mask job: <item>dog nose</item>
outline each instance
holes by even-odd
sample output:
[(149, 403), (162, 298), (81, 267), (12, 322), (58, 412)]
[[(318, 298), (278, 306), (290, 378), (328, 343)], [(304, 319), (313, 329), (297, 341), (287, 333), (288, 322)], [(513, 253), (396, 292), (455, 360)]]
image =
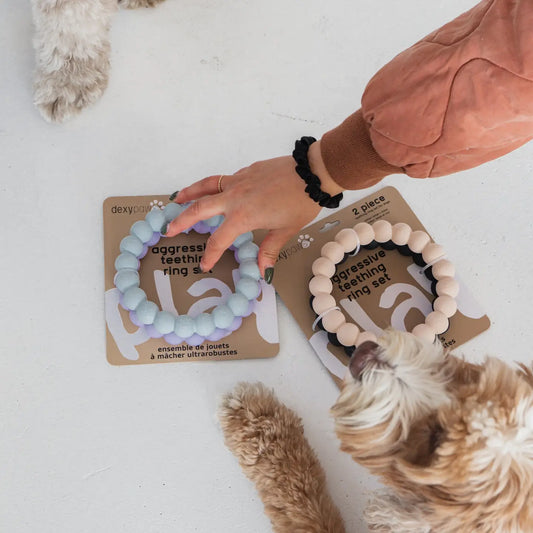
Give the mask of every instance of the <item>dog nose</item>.
[(364, 342), (354, 350), (349, 363), (349, 370), (351, 374), (355, 379), (359, 379), (366, 365), (372, 360), (376, 360), (379, 350), (379, 346), (376, 342), (369, 341)]

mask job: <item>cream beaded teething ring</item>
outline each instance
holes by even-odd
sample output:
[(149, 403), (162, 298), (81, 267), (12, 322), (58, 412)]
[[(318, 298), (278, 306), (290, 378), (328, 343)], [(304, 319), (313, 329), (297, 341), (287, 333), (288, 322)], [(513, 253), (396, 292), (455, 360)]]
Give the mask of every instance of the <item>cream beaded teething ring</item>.
[(432, 282), (432, 291), (435, 297), (433, 304), (433, 311), (425, 318), (425, 322), (414, 327), (411, 333), (422, 339), (433, 342), (436, 335), (444, 333), (449, 328), (449, 320), (457, 311), (456, 297), (459, 290), (458, 282), (454, 279), (455, 271), (454, 265), (446, 259), (443, 247), (432, 242), (428, 234), (423, 231), (413, 231), (410, 226), (404, 223), (391, 224), (383, 219), (372, 224), (358, 223), (353, 228), (346, 228), (339, 231), (334, 240), (327, 243), (321, 248), (321, 256), (312, 263), (313, 276), (309, 283), (309, 289), (312, 295), (311, 304), (317, 316), (315, 323), (328, 333), (328, 337), (333, 344), (345, 347), (346, 352), (350, 354), (354, 347), (366, 341), (377, 341), (376, 336), (372, 332), (362, 331), (354, 324), (347, 321), (332, 295), (333, 287), (331, 278), (335, 273), (337, 264), (341, 263), (350, 255), (356, 255), (361, 248), (372, 249), (380, 246), (388, 250), (396, 249), (403, 255), (411, 255), (416, 264), (422, 267), (425, 274)]

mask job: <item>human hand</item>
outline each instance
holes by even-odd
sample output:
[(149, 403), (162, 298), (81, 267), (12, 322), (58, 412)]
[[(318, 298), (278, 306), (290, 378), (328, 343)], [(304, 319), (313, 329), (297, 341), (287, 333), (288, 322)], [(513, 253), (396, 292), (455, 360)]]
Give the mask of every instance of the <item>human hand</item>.
[[(256, 162), (232, 175), (224, 175), (220, 183), (222, 192), (218, 191), (220, 175), (211, 176), (201, 180), (182, 190), (172, 199), (177, 203), (192, 202), (190, 206), (167, 226), (166, 236), (170, 237), (178, 234), (200, 221), (216, 215), (224, 215), (224, 220), (220, 227), (210, 236), (200, 266), (204, 272), (213, 267), (224, 252), (240, 234), (257, 229), (269, 230), (260, 246), (258, 257), (258, 264), (262, 275), (267, 282), (272, 282), (273, 268), (282, 247), (292, 236), (316, 217), (321, 208), (305, 192), (306, 184), (296, 172), (294, 159), (288, 155), (264, 161)], [(342, 190), (330, 178), (322, 164), (318, 143), (312, 145), (309, 154), (310, 166), (322, 181), (322, 190), (334, 195)]]

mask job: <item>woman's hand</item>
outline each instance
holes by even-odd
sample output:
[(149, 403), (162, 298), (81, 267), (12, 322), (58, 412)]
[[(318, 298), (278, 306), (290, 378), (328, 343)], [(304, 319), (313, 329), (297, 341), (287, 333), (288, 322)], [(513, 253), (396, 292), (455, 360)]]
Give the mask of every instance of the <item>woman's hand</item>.
[[(292, 236), (316, 217), (321, 208), (305, 192), (306, 184), (296, 172), (294, 159), (290, 155), (269, 160), (254, 163), (232, 175), (216, 175), (205, 178), (180, 191), (173, 200), (178, 203), (193, 202), (188, 208), (168, 225), (166, 235), (170, 237), (178, 234), (198, 222), (216, 215), (224, 215), (224, 220), (220, 227), (210, 236), (200, 265), (203, 271), (211, 270), (224, 252), (240, 234), (257, 229), (270, 230), (259, 247), (258, 262), (261, 273), (268, 283), (272, 280), (273, 268), (282, 247)], [(331, 194), (337, 194), (341, 190), (330, 178), (322, 164), (318, 142), (312, 145), (309, 151), (309, 162), (313, 171), (319, 175), (322, 182), (322, 189)]]

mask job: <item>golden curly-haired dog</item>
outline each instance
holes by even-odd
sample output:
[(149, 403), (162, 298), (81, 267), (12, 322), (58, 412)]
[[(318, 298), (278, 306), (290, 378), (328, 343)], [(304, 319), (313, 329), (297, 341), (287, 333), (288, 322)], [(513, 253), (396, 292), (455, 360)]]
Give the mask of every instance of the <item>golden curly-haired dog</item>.
[[(375, 343), (364, 343), (353, 353), (339, 398), (332, 409), (341, 448), (383, 480), (389, 489), (376, 495), (366, 510), (365, 517), (372, 531), (405, 533), (533, 533), (533, 371), (523, 366), (513, 369), (500, 360), (489, 358), (482, 364), (471, 364), (444, 352), (439, 345), (424, 343), (408, 333), (389, 331)], [(319, 532), (345, 532), (341, 517), (328, 495), (323, 471), (305, 438), (299, 418), (261, 385), (241, 384), (225, 397), (220, 407), (219, 416), (227, 445), (238, 458), (245, 473), (255, 482), (276, 533)]]

